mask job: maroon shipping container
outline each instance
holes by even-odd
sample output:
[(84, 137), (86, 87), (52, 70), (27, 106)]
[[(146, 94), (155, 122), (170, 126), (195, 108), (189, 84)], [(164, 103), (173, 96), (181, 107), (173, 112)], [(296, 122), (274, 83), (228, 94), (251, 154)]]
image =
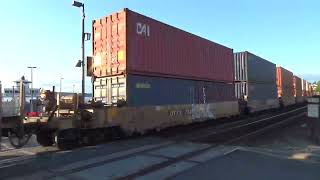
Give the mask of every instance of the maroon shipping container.
[[(0, 142), (1, 144), (2, 130), (2, 115), (3, 117), (2, 112), (3, 114), (2, 105), (2, 89), (1, 80), (0, 82), (0, 103), (1, 101), (0, 106)], [(0, 148), (1, 150), (1, 146)]]
[(300, 78), (296, 76), (294, 76), (293, 81), (294, 85), (293, 83), (294, 87), (294, 96), (297, 97), (301, 97), (302, 95), (302, 82), (301, 78)]
[(294, 95), (294, 88), (293, 77), (293, 73), (281, 67), (277, 67), (277, 83), (278, 93), (278, 97), (281, 97), (283, 105), (288, 106), (296, 103)]
[(282, 67), (277, 67), (277, 78), (278, 96), (281, 97), (292, 97), (294, 96), (293, 79), (293, 73), (286, 69)]
[(306, 83), (306, 80), (302, 79), (302, 96), (307, 96), (306, 85), (307, 81)]
[(198, 80), (204, 80), (222, 82), (233, 82), (233, 50), (226, 47), (210, 41), (150, 18), (129, 10), (124, 8), (124, 10), (106, 17), (93, 21), (93, 56), (94, 54), (93, 66), (94, 76), (98, 77), (102, 77), (126, 74), (135, 74), (140, 75), (169, 77)]
[(307, 92), (308, 96), (313, 96), (312, 88), (312, 84), (308, 82), (307, 84), (308, 88), (308, 94)]
[(295, 103), (293, 80), (293, 73), (281, 67), (277, 67), (277, 83), (278, 93), (278, 97), (281, 97), (283, 105), (287, 106)]

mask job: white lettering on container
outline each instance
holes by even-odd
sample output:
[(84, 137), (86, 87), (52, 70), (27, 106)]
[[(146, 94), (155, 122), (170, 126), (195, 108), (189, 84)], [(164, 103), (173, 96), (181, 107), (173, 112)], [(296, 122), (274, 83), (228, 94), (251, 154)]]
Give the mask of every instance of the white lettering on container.
[(136, 25), (136, 31), (138, 35), (141, 35), (146, 37), (150, 37), (150, 27), (149, 25), (138, 22)]

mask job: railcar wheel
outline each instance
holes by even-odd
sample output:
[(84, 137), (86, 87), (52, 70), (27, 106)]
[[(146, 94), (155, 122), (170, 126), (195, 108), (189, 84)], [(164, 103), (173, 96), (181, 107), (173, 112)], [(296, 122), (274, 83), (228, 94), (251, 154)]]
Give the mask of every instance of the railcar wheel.
[(40, 145), (45, 147), (52, 146), (54, 143), (54, 137), (52, 132), (48, 131), (45, 131), (43, 130), (39, 132), (36, 135), (37, 141)]
[(104, 135), (104, 131), (100, 129), (91, 129), (93, 130), (88, 130), (85, 132), (81, 133), (82, 135), (82, 141), (80, 141), (86, 145), (94, 146), (95, 145), (99, 144), (105, 141)]
[(114, 127), (112, 133), (113, 133), (113, 137), (117, 139), (122, 139), (126, 137), (127, 137), (126, 133), (123, 131), (121, 127)]
[(80, 145), (79, 140), (79, 132), (75, 129), (66, 129), (64, 130), (60, 130), (57, 132), (56, 143), (57, 147), (62, 150), (68, 150), (73, 149), (79, 146)]
[(32, 133), (21, 133), (21, 131), (17, 128), (18, 129), (13, 129), (9, 131), (8, 132), (8, 138), (11, 145), (15, 148), (17, 148), (17, 149), (22, 147), (27, 144), (32, 135)]

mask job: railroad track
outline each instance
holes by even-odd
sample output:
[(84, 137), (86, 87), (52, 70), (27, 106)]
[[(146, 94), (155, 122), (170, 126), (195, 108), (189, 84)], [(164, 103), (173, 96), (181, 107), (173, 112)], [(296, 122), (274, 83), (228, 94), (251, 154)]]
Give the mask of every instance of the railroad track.
[[(67, 165), (52, 171), (54, 175), (49, 176), (48, 179), (62, 175), (67, 175), (71, 173), (75, 173), (87, 169), (100, 166), (104, 164), (120, 161), (127, 158), (144, 154), (150, 155), (150, 153), (157, 150), (174, 146), (181, 144), (181, 138), (182, 140), (195, 142), (195, 144), (202, 143), (211, 143), (209, 144), (201, 144), (197, 150), (185, 153), (183, 155), (168, 159), (161, 163), (144, 168), (136, 172), (120, 178), (121, 179), (131, 179), (142, 176), (160, 169), (174, 164), (180, 161), (194, 157), (216, 149), (224, 144), (230, 144), (234, 142), (249, 138), (286, 124), (292, 122), (299, 117), (305, 114), (306, 107), (301, 107), (296, 109), (269, 117), (261, 118), (259, 120), (255, 120), (234, 122), (215, 127), (206, 128), (203, 131), (190, 133), (188, 136), (182, 134), (180, 137), (176, 137), (165, 143), (144, 146), (110, 154), (103, 158), (99, 157), (90, 159), (80, 163), (78, 161), (74, 164)], [(22, 163), (33, 159), (36, 155), (30, 155), (32, 156), (15, 158), (0, 161), (0, 169)], [(229, 150), (222, 153), (228, 153), (232, 151)], [(232, 134), (237, 136), (231, 136)], [(220, 137), (226, 137), (224, 139)]]
[[(226, 124), (223, 128), (220, 127), (212, 129), (206, 130), (206, 131), (210, 132), (208, 133), (191, 138), (191, 141), (204, 142), (224, 142), (229, 140), (227, 139), (231, 139), (230, 141), (235, 138), (240, 140), (241, 138), (239, 138), (243, 136), (250, 137), (246, 134), (252, 134), (256, 131), (262, 132), (268, 129), (265, 128), (271, 129), (276, 127), (278, 126), (276, 125), (286, 122), (287, 118), (290, 117), (299, 115), (300, 116), (304, 115), (307, 107), (305, 106), (299, 108), (282, 113), (269, 117), (264, 118), (252, 121), (243, 121), (235, 122), (230, 124)], [(257, 134), (259, 133), (254, 133)]]
[[(198, 156), (206, 152), (216, 148), (222, 145), (230, 144), (235, 142), (259, 135), (273, 129), (280, 127), (289, 123), (305, 115), (306, 106), (296, 109), (270, 117), (262, 119), (257, 121), (246, 123), (241, 122), (237, 123), (232, 123), (231, 127), (200, 136), (189, 139), (194, 142), (209, 142), (213, 144), (199, 150), (188, 153), (183, 155), (176, 158), (169, 159), (169, 160), (159, 164), (146, 168), (141, 171), (129, 175), (125, 177), (119, 178), (119, 180), (134, 179), (148, 174), (155, 171), (169, 166), (181, 161), (188, 159), (192, 159), (192, 157)], [(228, 136), (225, 135), (232, 135), (236, 137), (227, 140)], [(224, 140), (219, 139), (223, 137)], [(240, 133), (239, 131), (244, 131)]]
[[(280, 112), (276, 111), (276, 112), (257, 115), (256, 117), (240, 118), (236, 118), (228, 122), (228, 120), (221, 120), (219, 123), (211, 122), (201, 124), (197, 124), (194, 126), (191, 125), (187, 127), (181, 127), (177, 129), (173, 129), (168, 131), (162, 132), (159, 133), (159, 137), (168, 138), (174, 141), (183, 141), (208, 142), (215, 142), (219, 136), (219, 134), (223, 135), (232, 133), (238, 129), (242, 131), (244, 127), (262, 126), (264, 122), (267, 126), (272, 120), (276, 120), (278, 118), (284, 118), (293, 115), (302, 111), (305, 111), (307, 106), (299, 106), (284, 112)], [(231, 138), (233, 137), (228, 137)]]

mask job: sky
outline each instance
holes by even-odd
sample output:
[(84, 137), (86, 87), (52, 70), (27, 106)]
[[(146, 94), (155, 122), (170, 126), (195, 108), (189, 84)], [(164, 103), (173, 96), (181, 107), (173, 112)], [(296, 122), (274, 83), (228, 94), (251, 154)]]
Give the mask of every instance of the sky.
[[(141, 0), (85, 0), (86, 16), (86, 32), (91, 32), (92, 20), (100, 18), (122, 9), (127, 8), (187, 31), (234, 49), (234, 53), (246, 50), (284, 67), (298, 75), (312, 82), (320, 79), (320, 63), (319, 59), (320, 47), (320, 0), (270, 0), (266, 1), (250, 0), (226, 0), (222, 1), (212, 0), (163, 0), (159, 1)], [(63, 91), (73, 91), (73, 84), (77, 93), (81, 90), (81, 69), (74, 66), (81, 56), (80, 52), (81, 42), (81, 14), (80, 9), (71, 6), (71, 0), (30, 0), (26, 1), (16, 0), (2, 0), (0, 7), (0, 79), (4, 87), (11, 87), (14, 81), (24, 75), (30, 80), (30, 70), (27, 66), (35, 66), (39, 67), (34, 71), (34, 86), (48, 89), (54, 85), (59, 88), (60, 80), (63, 76), (62, 87)], [(92, 55), (91, 40), (86, 45), (86, 55)], [(91, 93), (91, 85), (90, 78), (86, 78), (86, 90)]]

